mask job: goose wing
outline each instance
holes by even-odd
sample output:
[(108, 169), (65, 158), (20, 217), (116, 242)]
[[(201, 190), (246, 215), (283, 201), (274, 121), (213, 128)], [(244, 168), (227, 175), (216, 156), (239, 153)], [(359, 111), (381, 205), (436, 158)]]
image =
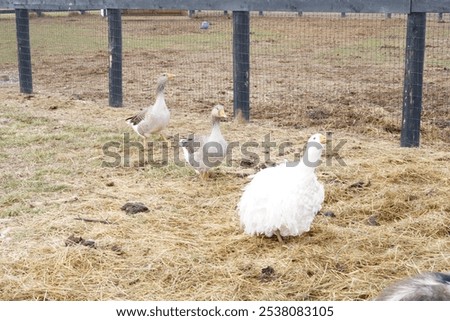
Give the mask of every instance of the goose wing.
[(145, 108), (135, 115), (128, 118), (125, 120), (130, 124), (136, 126), (145, 119), (146, 116), (149, 109), (150, 108)]

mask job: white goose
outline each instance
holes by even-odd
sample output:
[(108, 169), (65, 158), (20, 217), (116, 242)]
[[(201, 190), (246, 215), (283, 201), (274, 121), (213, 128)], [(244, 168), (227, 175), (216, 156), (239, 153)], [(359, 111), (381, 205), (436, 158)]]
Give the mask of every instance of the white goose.
[(157, 83), (156, 100), (154, 105), (146, 108), (135, 115), (126, 119), (127, 123), (133, 128), (136, 133), (144, 139), (144, 146), (146, 146), (146, 138), (153, 134), (160, 133), (162, 139), (165, 139), (161, 132), (163, 130), (168, 126), (170, 118), (170, 112), (166, 104), (164, 96), (164, 91), (167, 81), (175, 76), (168, 73), (164, 73), (158, 78)]
[(203, 180), (209, 176), (208, 170), (213, 167), (220, 165), (226, 155), (228, 145), (220, 130), (220, 120), (227, 118), (223, 105), (218, 105), (214, 106), (211, 112), (212, 126), (210, 135), (204, 136), (193, 135), (187, 139), (181, 139), (179, 142), (180, 147), (182, 147), (184, 157), (186, 162), (195, 169), (195, 170)]
[(269, 238), (275, 234), (280, 242), (284, 243), (282, 237), (299, 235), (308, 231), (315, 216), (320, 209), (324, 200), (324, 188), (315, 175), (315, 168), (319, 165), (322, 152), (326, 139), (322, 134), (315, 134), (309, 138), (304, 156), (300, 162), (295, 166), (284, 165), (267, 168), (257, 173), (245, 188), (238, 205), (238, 212), (241, 224), (247, 235), (263, 234)]

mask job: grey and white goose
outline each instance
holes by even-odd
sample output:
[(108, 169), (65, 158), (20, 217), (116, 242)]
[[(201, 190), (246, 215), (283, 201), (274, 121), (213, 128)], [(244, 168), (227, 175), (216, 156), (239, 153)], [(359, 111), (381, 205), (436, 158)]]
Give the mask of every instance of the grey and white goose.
[(184, 159), (200, 175), (201, 179), (207, 178), (209, 174), (209, 169), (220, 165), (226, 156), (228, 144), (221, 132), (220, 127), (220, 121), (227, 118), (224, 108), (225, 107), (219, 104), (214, 106), (211, 112), (212, 128), (209, 135), (192, 135), (186, 139), (181, 139), (179, 142), (180, 147), (182, 147)]
[(165, 87), (169, 79), (173, 79), (174, 75), (169, 73), (163, 73), (157, 80), (156, 100), (154, 104), (144, 109), (135, 115), (126, 119), (127, 122), (139, 136), (143, 137), (144, 141), (144, 146), (146, 146), (146, 140), (150, 135), (160, 133), (161, 138), (165, 140), (165, 138), (161, 132), (168, 126), (170, 118), (170, 112), (166, 104), (164, 94)]

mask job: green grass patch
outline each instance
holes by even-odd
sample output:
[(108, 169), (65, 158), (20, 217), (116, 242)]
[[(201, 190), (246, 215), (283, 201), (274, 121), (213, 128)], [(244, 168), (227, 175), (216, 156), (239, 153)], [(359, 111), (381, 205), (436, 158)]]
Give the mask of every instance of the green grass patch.
[(231, 35), (228, 33), (217, 32), (219, 33), (199, 33), (185, 34), (163, 35), (151, 35), (147, 37), (135, 37), (131, 35), (124, 37), (123, 43), (124, 51), (136, 49), (142, 49), (161, 50), (168, 49), (182, 51), (198, 51), (200, 47), (203, 50), (208, 50), (229, 49), (231, 42)]
[(77, 27), (70, 24), (50, 24), (45, 26), (45, 28), (33, 28), (30, 32), (32, 55), (36, 54), (43, 55), (65, 54), (70, 55), (83, 53), (96, 52), (99, 50), (106, 50), (107, 47), (104, 35), (108, 33), (99, 33), (103, 36), (95, 36), (99, 32), (94, 27), (90, 30), (77, 28)]
[[(7, 193), (16, 190), (20, 189), (22, 185), (22, 180), (18, 178), (11, 174), (2, 174), (4, 175), (0, 176), (1, 180), (0, 186), (3, 191)], [(9, 198), (10, 196), (11, 195), (7, 195), (1, 199), (1, 203), (6, 202), (6, 203), (10, 202)], [(13, 196), (13, 200), (15, 199)]]
[[(99, 18), (95, 17), (90, 17), (87, 19), (83, 19), (82, 24), (78, 21), (71, 21), (71, 17), (41, 17), (43, 18), (30, 19), (30, 33), (31, 51), (32, 57), (36, 55), (44, 55), (48, 56), (57, 54), (70, 55), (89, 52), (96, 52), (99, 50), (107, 50), (107, 23)], [(0, 19), (0, 44), (0, 63), (17, 63), (17, 51), (15, 21), (14, 19)]]
[(66, 184), (58, 183), (51, 183), (46, 181), (42, 179), (37, 179), (39, 180), (31, 180), (27, 182), (27, 189), (26, 187), (27, 192), (40, 194), (43, 193), (54, 193), (63, 191), (67, 191), (71, 190), (71, 186), (70, 186)]
[(0, 44), (1, 42), (0, 51), (0, 63), (5, 64), (17, 63), (17, 49), (16, 38), (15, 19), (8, 20), (10, 19), (0, 19)]

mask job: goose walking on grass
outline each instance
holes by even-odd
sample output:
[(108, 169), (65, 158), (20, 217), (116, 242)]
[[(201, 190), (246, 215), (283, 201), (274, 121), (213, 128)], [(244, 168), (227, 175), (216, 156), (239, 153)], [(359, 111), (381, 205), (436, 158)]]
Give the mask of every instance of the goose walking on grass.
[(256, 174), (251, 181), (245, 188), (238, 205), (238, 212), (241, 224), (246, 234), (254, 235), (263, 234), (270, 238), (275, 234), (280, 242), (284, 244), (283, 237), (296, 236), (308, 231), (315, 216), (321, 208), (324, 198), (324, 187), (318, 180), (314, 169), (319, 165), (322, 152), (326, 139), (322, 134), (315, 134), (310, 137), (307, 143), (305, 154), (300, 162), (294, 166), (277, 166), (264, 169)]
[(228, 145), (220, 130), (220, 120), (227, 118), (227, 116), (222, 105), (219, 104), (214, 106), (211, 112), (212, 126), (210, 135), (202, 136), (195, 135), (195, 134), (187, 139), (181, 139), (179, 142), (180, 147), (182, 147), (184, 159), (189, 165), (193, 167), (198, 174), (200, 174), (201, 179), (204, 179), (208, 177), (210, 168), (220, 165), (226, 155)]
[(146, 140), (150, 135), (159, 133), (162, 139), (166, 140), (166, 139), (161, 132), (168, 126), (170, 118), (170, 112), (166, 104), (164, 96), (164, 91), (168, 80), (173, 78), (175, 75), (168, 73), (164, 73), (158, 78), (157, 83), (156, 100), (154, 105), (146, 108), (135, 115), (126, 119), (127, 123), (133, 128), (136, 133), (144, 139), (144, 149), (146, 145)]
[(424, 273), (411, 278), (404, 279), (394, 284), (383, 290), (381, 294), (374, 300), (379, 301), (450, 301), (450, 273), (442, 273), (430, 272), (428, 273)]

